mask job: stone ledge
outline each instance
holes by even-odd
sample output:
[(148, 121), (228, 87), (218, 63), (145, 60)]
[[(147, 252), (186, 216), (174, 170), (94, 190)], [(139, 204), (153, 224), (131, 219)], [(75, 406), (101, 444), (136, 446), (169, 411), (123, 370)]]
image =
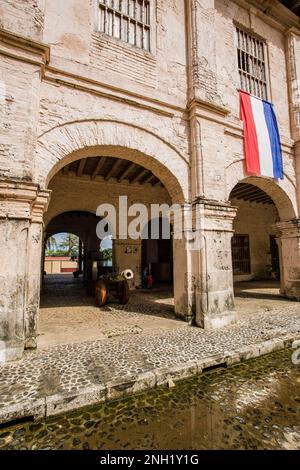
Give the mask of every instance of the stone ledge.
[(79, 391), (74, 394), (73, 392), (62, 394), (59, 393), (45, 398), (45, 417), (49, 417), (66, 412), (69, 412), (82, 407), (86, 406), (87, 403), (92, 405), (98, 403), (100, 403), (106, 400), (107, 389), (106, 386), (101, 385), (97, 385), (94, 387), (90, 387), (85, 390)]
[(72, 411), (106, 401), (117, 399), (122, 397), (160, 386), (175, 386), (174, 382), (186, 379), (198, 374), (205, 373), (205, 369), (220, 366), (226, 367), (273, 352), (281, 350), (286, 348), (290, 348), (295, 340), (300, 340), (300, 333), (290, 335), (288, 334), (280, 338), (273, 339), (220, 354), (211, 355), (198, 360), (189, 361), (169, 368), (165, 367), (156, 369), (136, 375), (129, 376), (125, 380), (118, 380), (96, 385), (76, 392), (60, 393), (35, 400), (29, 399), (15, 405), (11, 405), (3, 408), (0, 412), (0, 423), (2, 424), (24, 418), (32, 418), (37, 421), (60, 414)]
[(46, 410), (45, 397), (37, 400), (24, 400), (23, 402), (12, 405), (7, 406), (0, 410), (0, 424), (5, 423), (24, 418), (32, 418), (36, 421), (44, 419), (46, 416)]
[(43, 74), (44, 74), (46, 65), (50, 62), (50, 46), (46, 44), (42, 43), (4, 29), (0, 28), (0, 54), (13, 58), (17, 60), (21, 60), (25, 62), (37, 65), (41, 68)]

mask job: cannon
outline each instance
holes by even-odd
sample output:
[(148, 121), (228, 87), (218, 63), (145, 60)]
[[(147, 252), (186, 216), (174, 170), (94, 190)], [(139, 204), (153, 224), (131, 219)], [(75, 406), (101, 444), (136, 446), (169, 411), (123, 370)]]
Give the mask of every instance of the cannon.
[(112, 273), (100, 276), (97, 280), (95, 286), (95, 293), (96, 303), (99, 307), (103, 306), (114, 298), (118, 300), (121, 305), (124, 305), (128, 303), (130, 295), (129, 294), (129, 287), (128, 280), (132, 279), (134, 276), (133, 270), (127, 269), (119, 273)]

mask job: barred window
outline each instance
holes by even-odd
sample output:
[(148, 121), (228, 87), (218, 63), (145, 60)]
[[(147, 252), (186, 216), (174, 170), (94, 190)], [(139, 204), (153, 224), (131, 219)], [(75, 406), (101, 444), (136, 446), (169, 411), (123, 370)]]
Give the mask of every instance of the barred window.
[(99, 0), (99, 13), (98, 30), (101, 32), (118, 39), (145, 50), (150, 51), (150, 0)]
[(240, 78), (240, 83), (241, 89), (262, 99), (267, 99), (267, 84), (266, 71), (265, 48), (264, 42), (244, 31), (238, 28), (237, 29), (237, 45), (238, 67)]
[(232, 238), (232, 252), (233, 272), (235, 275), (240, 274), (251, 274), (250, 257), (250, 252), (249, 235), (234, 235)]

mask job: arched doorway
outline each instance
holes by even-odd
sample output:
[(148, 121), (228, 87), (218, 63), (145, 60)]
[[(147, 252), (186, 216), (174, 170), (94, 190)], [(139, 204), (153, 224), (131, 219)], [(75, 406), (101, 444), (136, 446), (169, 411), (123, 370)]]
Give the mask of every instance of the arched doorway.
[[(51, 217), (55, 215), (53, 200), (59, 193), (63, 198), (70, 186), (54, 191), (54, 180), (63, 169), (74, 177), (74, 168), (69, 168), (73, 163), (81, 161), (80, 167), (76, 167), (76, 171), (80, 176), (85, 160), (101, 157), (110, 160), (121, 160), (130, 164), (139, 165), (145, 172), (138, 183), (147, 184), (147, 191), (143, 193), (153, 200), (164, 190), (163, 202), (169, 201), (173, 204), (185, 205), (190, 199), (190, 163), (183, 150), (174, 147), (170, 142), (145, 128), (118, 120), (87, 119), (89, 120), (64, 123), (41, 134), (38, 140), (37, 149), (36, 179), (40, 184), (42, 188), (48, 188), (52, 190), (51, 202), (48, 213)], [(174, 279), (175, 309), (176, 314), (182, 318), (190, 318), (193, 314), (193, 295), (192, 278), (187, 275), (189, 268), (189, 262), (184, 243), (177, 243), (177, 248), (173, 250), (174, 271), (176, 275)], [(100, 168), (94, 167), (93, 173), (86, 178), (90, 180), (89, 191), (95, 196), (96, 186), (102, 178), (102, 172), (106, 170), (99, 161)], [(95, 207), (82, 198), (78, 199), (74, 198), (72, 207), (69, 206), (66, 210), (77, 209), (95, 211)], [(120, 243), (115, 243), (114, 253), (128, 249)], [(113, 172), (119, 172), (122, 179), (123, 169), (120, 162), (120, 167), (114, 168)], [(151, 173), (157, 180), (146, 181), (151, 176), (146, 170)], [(134, 190), (132, 194), (132, 201), (137, 200)], [(139, 247), (134, 247), (135, 254), (139, 253)], [(123, 187), (123, 181), (115, 181)], [(123, 267), (116, 264), (116, 270)], [(107, 179), (114, 176), (106, 174)], [(126, 255), (122, 261), (126, 262)], [(46, 214), (45, 220), (50, 216)], [(184, 284), (185, 290), (181, 291)]]
[[(98, 238), (97, 226), (102, 217), (96, 215), (98, 207), (102, 204), (111, 204), (119, 211), (120, 197), (126, 197), (128, 207), (137, 203), (142, 204), (151, 213), (151, 204), (172, 206), (172, 199), (167, 188), (158, 177), (148, 168), (128, 159), (109, 156), (90, 156), (72, 161), (63, 167), (51, 178), (48, 187), (51, 192), (51, 201), (45, 217), (45, 228), (47, 235), (63, 231), (77, 234), (83, 242), (83, 274), (72, 283), (77, 291), (73, 296), (69, 293), (69, 299), (65, 297), (59, 307), (60, 317), (55, 309), (52, 310), (54, 321), (40, 322), (50, 342), (58, 336), (57, 322), (64, 328), (61, 322), (64, 316), (69, 337), (79, 339), (80, 308), (85, 317), (82, 340), (98, 338), (111, 328), (115, 330), (131, 328), (132, 321), (142, 329), (159, 328), (160, 322), (163, 321), (173, 327), (174, 319), (174, 303), (172, 287), (173, 269), (172, 240), (159, 240), (159, 259), (153, 265), (153, 273), (157, 285), (162, 281), (170, 282), (167, 293), (159, 293), (157, 299), (155, 290), (142, 294), (142, 278), (144, 249), (142, 239), (133, 239), (117, 235), (114, 239), (109, 235), (103, 240)], [(107, 270), (119, 272), (130, 268), (134, 273), (134, 279), (130, 282), (131, 295), (130, 304), (121, 310), (113, 302), (101, 310), (95, 308), (95, 300), (92, 290), (94, 281)], [(101, 264), (101, 249), (107, 255), (111, 254), (112, 265)], [(78, 282), (83, 280), (90, 289), (83, 291)], [(44, 313), (45, 301), (42, 302), (41, 316), (48, 317)], [(108, 328), (105, 318), (110, 311), (110, 324)], [(67, 317), (65, 311), (74, 311), (74, 315)], [(134, 315), (126, 317), (126, 311), (130, 311)], [(51, 329), (51, 335), (47, 334), (46, 328)], [(66, 334), (62, 341), (68, 341)], [(121, 222), (117, 216), (117, 225)], [(128, 214), (128, 225), (131, 218)], [(102, 323), (98, 325), (102, 315)], [(71, 330), (71, 322), (75, 327)]]
[[(149, 221), (143, 232), (142, 249), (142, 273), (149, 273), (153, 278), (153, 282), (157, 285), (167, 284), (171, 285), (173, 282), (173, 250), (172, 227), (168, 218), (160, 218), (158, 219), (153, 219)], [(154, 224), (157, 224), (157, 233), (158, 237), (154, 239), (150, 238), (152, 233)], [(144, 284), (146, 284), (145, 279), (144, 280)]]
[(230, 192), (230, 203), (238, 209), (233, 224), (232, 251), (233, 276), (236, 308), (239, 313), (259, 310), (266, 311), (278, 308), (283, 300), (285, 285), (284, 271), (287, 261), (282, 254), (282, 247), (278, 228), (281, 222), (294, 215), (293, 207), (286, 193), (274, 182), (267, 179), (255, 177), (250, 177), (240, 181)]

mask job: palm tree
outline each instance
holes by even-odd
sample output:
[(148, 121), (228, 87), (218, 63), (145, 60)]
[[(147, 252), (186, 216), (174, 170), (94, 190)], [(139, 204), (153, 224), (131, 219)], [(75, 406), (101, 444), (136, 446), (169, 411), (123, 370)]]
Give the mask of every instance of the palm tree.
[(70, 233), (67, 233), (63, 241), (61, 242), (60, 247), (62, 250), (66, 250), (66, 254), (71, 257), (77, 257), (78, 255), (79, 238), (75, 235)]
[(57, 242), (55, 236), (51, 236), (47, 239), (46, 244), (46, 252), (52, 251), (56, 250), (57, 246)]

